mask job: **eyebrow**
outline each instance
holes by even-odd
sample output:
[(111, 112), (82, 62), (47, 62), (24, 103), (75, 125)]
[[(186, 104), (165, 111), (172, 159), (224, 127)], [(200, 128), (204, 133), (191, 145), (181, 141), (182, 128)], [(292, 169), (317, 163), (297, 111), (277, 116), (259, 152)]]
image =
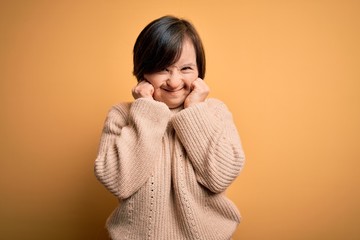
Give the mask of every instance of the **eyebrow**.
[[(193, 63), (188, 63), (186, 64), (180, 65), (179, 68), (187, 67), (191, 66), (192, 67), (196, 67), (197, 65)], [(176, 66), (175, 64), (174, 66)]]

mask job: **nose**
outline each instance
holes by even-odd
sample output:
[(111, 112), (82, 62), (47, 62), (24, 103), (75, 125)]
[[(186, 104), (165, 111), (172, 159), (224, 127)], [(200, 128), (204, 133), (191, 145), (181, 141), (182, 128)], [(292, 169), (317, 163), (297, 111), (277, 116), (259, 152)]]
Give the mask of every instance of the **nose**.
[(181, 85), (182, 81), (182, 75), (177, 71), (173, 71), (169, 74), (168, 81), (167, 79), (166, 84), (170, 87), (174, 89), (178, 88)]

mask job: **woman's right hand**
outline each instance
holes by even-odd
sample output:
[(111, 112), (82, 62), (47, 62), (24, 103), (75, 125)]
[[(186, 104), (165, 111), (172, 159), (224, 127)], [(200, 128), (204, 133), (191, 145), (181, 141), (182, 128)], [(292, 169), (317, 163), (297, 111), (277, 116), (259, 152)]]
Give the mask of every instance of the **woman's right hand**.
[(132, 90), (132, 94), (134, 98), (135, 99), (142, 98), (146, 98), (153, 99), (154, 87), (148, 81), (144, 80), (141, 80), (135, 87), (134, 86)]

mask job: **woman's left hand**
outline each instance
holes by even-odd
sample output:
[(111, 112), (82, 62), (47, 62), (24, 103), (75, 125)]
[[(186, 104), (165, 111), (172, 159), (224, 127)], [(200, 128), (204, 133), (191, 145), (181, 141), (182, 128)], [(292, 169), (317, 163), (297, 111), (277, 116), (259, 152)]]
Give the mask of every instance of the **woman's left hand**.
[(197, 78), (191, 85), (191, 91), (189, 95), (187, 97), (184, 102), (184, 108), (186, 108), (201, 102), (204, 102), (210, 91), (209, 87), (208, 86), (205, 82), (205, 81), (200, 78)]

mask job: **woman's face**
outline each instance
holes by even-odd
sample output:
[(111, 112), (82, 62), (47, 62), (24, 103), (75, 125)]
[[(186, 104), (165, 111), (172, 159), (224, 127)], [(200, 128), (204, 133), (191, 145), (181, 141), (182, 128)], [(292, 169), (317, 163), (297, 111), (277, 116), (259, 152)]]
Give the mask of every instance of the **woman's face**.
[(185, 38), (183, 44), (181, 55), (178, 61), (173, 65), (161, 71), (149, 74), (144, 74), (144, 78), (153, 85), (154, 89), (153, 98), (158, 101), (163, 102), (170, 108), (176, 108), (182, 105), (187, 97), (191, 91), (191, 86), (192, 82), (198, 78), (198, 70), (196, 62), (196, 55), (194, 47), (192, 42), (189, 38)]

